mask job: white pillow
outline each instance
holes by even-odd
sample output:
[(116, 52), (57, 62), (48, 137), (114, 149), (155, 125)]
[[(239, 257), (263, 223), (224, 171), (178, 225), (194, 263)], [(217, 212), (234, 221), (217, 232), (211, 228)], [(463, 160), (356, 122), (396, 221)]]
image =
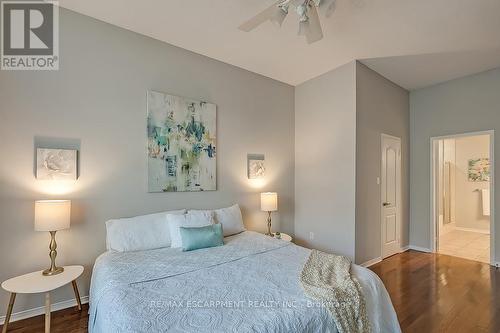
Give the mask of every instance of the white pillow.
[(180, 232), (180, 227), (201, 227), (213, 224), (213, 212), (209, 211), (190, 211), (186, 214), (182, 215), (167, 214), (166, 218), (170, 230), (171, 248), (177, 248), (182, 247), (182, 240)]
[(136, 251), (153, 249), (165, 247), (169, 247), (171, 242), (169, 229), (165, 219), (168, 214), (174, 214), (181, 215), (185, 214), (186, 210), (176, 210), (128, 218), (117, 219), (113, 219), (106, 222), (106, 249), (121, 252)]
[(216, 223), (222, 224), (223, 230), (223, 234), (225, 237), (240, 233), (246, 230), (243, 223), (241, 212), (239, 205), (237, 204), (227, 208), (218, 209), (214, 211)]
[(241, 211), (238, 204), (236, 204), (230, 207), (213, 210), (189, 210), (188, 213), (193, 212), (202, 212), (206, 213), (213, 212), (214, 216), (215, 223), (220, 223), (223, 227), (223, 233), (224, 237), (230, 236), (245, 231), (246, 229), (244, 226), (242, 218)]

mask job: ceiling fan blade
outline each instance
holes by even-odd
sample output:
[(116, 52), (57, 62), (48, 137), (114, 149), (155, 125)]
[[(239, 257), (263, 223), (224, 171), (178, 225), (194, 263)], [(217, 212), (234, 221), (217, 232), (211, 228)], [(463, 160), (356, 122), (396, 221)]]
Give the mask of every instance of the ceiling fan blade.
[(318, 13), (316, 6), (310, 6), (308, 13), (309, 20), (305, 22), (300, 22), (299, 31), (299, 35), (305, 35), (307, 40), (308, 44), (311, 44), (322, 39), (323, 38), (323, 34)]
[(281, 4), (282, 0), (280, 0), (275, 3), (266, 9), (250, 19), (239, 26), (239, 29), (246, 32), (249, 32), (257, 27), (263, 23), (276, 17), (276, 12), (277, 10), (281, 11), (281, 9), (277, 7), (280, 2)]

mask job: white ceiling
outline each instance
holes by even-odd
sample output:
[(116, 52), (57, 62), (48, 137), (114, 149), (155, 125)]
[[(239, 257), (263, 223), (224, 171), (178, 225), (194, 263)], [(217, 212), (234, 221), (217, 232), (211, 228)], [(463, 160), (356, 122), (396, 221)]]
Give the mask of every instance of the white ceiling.
[(360, 61), (390, 80), (396, 83), (407, 90), (413, 90), (461, 77), (500, 67), (500, 48), (498, 49), (469, 51), (461, 52), (415, 55), (366, 59)]
[[(292, 85), (297, 85), (355, 59), (363, 59), (441, 53), (452, 55), (471, 50), (478, 52), (489, 49), (500, 49), (500, 0), (337, 0), (336, 11), (331, 17), (325, 19), (324, 12), (320, 14), (325, 38), (309, 46), (302, 37), (297, 36), (297, 22), (294, 12), (287, 18), (280, 30), (268, 22), (248, 34), (237, 29), (242, 22), (272, 4), (273, 0), (104, 0), (58, 0), (61, 6), (107, 22), (166, 42)], [(491, 58), (486, 56), (482, 59), (457, 60), (457, 66), (442, 71), (443, 75), (455, 77), (465, 75), (473, 68), (483, 68), (491, 65)], [(422, 73), (422, 79), (401, 80), (401, 86), (410, 87), (425, 85), (427, 80)], [(375, 68), (389, 68), (396, 58), (384, 61), (366, 61)], [(406, 58), (397, 58), (394, 67), (403, 67)], [(439, 78), (429, 69), (431, 81), (449, 79), (445, 77)], [(397, 84), (400, 79), (393, 70), (393, 79)], [(464, 72), (460, 61), (465, 61), (468, 67)], [(434, 68), (439, 61), (431, 56)], [(468, 61), (474, 61), (474, 65), (469, 65)]]

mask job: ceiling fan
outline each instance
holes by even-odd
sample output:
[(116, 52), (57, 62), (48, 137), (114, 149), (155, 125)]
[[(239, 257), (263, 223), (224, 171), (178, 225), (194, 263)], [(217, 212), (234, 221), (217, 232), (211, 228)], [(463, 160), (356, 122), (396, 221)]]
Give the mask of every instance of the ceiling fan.
[(298, 34), (306, 37), (307, 42), (310, 44), (320, 40), (323, 38), (323, 34), (319, 18), (318, 7), (328, 5), (326, 12), (326, 16), (328, 17), (334, 12), (336, 0), (280, 0), (275, 3), (266, 9), (239, 26), (239, 29), (243, 31), (248, 32), (254, 29), (263, 23), (269, 20), (278, 25), (281, 26), (288, 14), (291, 8), (296, 10), (299, 20), (299, 30)]

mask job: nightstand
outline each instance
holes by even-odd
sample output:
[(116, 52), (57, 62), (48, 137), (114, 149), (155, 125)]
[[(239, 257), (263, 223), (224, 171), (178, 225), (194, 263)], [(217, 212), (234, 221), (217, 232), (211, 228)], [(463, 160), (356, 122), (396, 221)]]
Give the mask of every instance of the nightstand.
[(45, 333), (49, 333), (50, 329), (51, 307), (50, 292), (67, 284), (72, 284), (79, 311), (81, 311), (81, 304), (79, 292), (77, 287), (76, 280), (82, 274), (84, 269), (83, 266), (65, 266), (63, 272), (57, 275), (47, 276), (42, 275), (42, 271), (38, 271), (20, 276), (4, 281), (1, 286), (5, 290), (11, 293), (10, 299), (4, 325), (1, 333), (6, 333), (12, 311), (17, 293), (23, 294), (45, 293)]
[[(280, 233), (281, 235), (281, 240), (288, 241), (286, 242), (290, 242), (292, 241), (292, 237), (289, 235), (285, 233)], [(274, 234), (273, 232), (273, 237), (276, 238), (275, 232)]]

